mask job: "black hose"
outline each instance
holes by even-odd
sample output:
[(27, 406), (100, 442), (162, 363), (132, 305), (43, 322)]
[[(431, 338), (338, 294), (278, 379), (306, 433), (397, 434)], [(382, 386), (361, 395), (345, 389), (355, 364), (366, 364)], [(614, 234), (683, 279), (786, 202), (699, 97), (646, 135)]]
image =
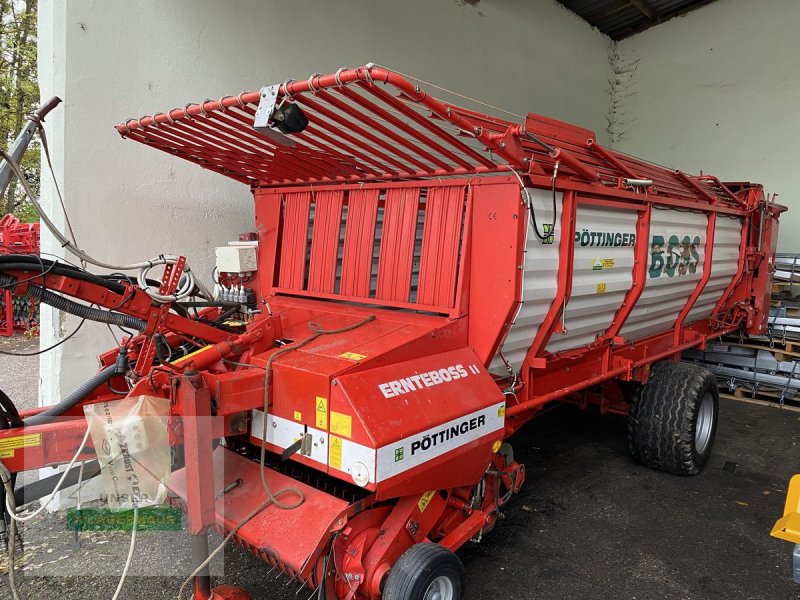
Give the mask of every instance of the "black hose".
[(81, 401), (100, 386), (106, 383), (117, 374), (116, 366), (112, 365), (103, 369), (94, 375), (77, 389), (70, 394), (59, 403), (33, 416), (23, 419), (24, 426), (40, 425), (49, 422), (73, 408)]
[[(146, 321), (132, 316), (91, 307), (73, 301), (60, 295), (44, 289), (40, 285), (28, 284), (26, 295), (64, 312), (89, 320), (118, 326), (139, 331), (143, 331), (146, 327)], [(0, 273), (0, 286), (12, 286), (17, 282), (13, 277)]]
[(0, 269), (7, 270), (41, 271), (66, 276), (102, 286), (115, 293), (120, 294), (125, 293), (126, 287), (119, 283), (101, 276), (90, 273), (72, 265), (25, 255), (0, 255)]
[(0, 414), (0, 429), (14, 428), (19, 427), (23, 424), (18, 411), (12, 400), (0, 389), (0, 409), (2, 409), (2, 414)]

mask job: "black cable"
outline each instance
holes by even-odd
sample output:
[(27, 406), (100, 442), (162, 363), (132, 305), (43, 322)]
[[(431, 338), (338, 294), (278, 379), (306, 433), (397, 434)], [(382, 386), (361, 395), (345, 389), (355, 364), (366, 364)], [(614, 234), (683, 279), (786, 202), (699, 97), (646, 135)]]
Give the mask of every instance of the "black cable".
[(5, 415), (5, 418), (8, 422), (11, 428), (21, 427), (23, 423), (19, 413), (13, 401), (0, 389), (0, 407)]
[[(540, 234), (539, 231), (532, 199), (528, 197), (529, 212), (533, 230), (537, 238), (543, 242), (554, 236), (556, 226), (557, 218), (556, 183), (556, 179), (558, 171), (558, 165), (557, 162), (553, 172), (552, 181), (552, 197), (553, 221), (550, 233)], [(527, 190), (525, 190), (526, 197), (528, 195)]]
[(8, 289), (16, 286), (20, 284), (26, 283), (32, 281), (36, 279), (43, 278), (53, 270), (55, 264), (51, 264), (46, 269), (35, 275), (26, 279), (18, 280), (14, 283), (4, 284), (0, 285), (0, 289)]
[(254, 368), (264, 370), (266, 368), (258, 365), (243, 363), (224, 358), (221, 358), (222, 362), (236, 366), (244, 367), (249, 368)]
[(71, 338), (80, 330), (84, 323), (85, 323), (86, 319), (84, 318), (72, 332), (67, 336), (58, 342), (48, 348), (34, 352), (30, 353), (19, 353), (4, 351), (0, 351), (0, 354), (12, 356), (35, 356), (43, 354), (59, 346), (67, 341)]
[(105, 287), (107, 289), (117, 294), (123, 294), (125, 291), (125, 286), (114, 282), (76, 267), (63, 263), (26, 255), (0, 255), (0, 271), (25, 271), (37, 267), (41, 270), (44, 270), (44, 266), (51, 266), (50, 271), (54, 274), (63, 275)]
[(109, 380), (106, 385), (112, 393), (123, 396), (126, 396), (130, 391), (130, 387), (127, 391), (118, 390), (113, 387), (111, 383), (111, 380)]

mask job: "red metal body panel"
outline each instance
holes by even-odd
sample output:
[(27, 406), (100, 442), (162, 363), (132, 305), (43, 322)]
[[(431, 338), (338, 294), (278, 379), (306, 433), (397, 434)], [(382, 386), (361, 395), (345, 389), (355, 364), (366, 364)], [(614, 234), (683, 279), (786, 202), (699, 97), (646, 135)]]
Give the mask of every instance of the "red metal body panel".
[(332, 190), (318, 193), (315, 204), (316, 209), (313, 221), (313, 234), (311, 244), (311, 261), (309, 267), (308, 289), (315, 292), (334, 293), (339, 244), (339, 237), (342, 220), (342, 204), (344, 192), (340, 190)]
[(454, 306), (458, 267), (458, 262), (465, 205), (464, 190), (458, 186), (446, 188), (435, 188), (430, 191), (426, 200), (425, 218), (421, 252), (417, 300), (422, 304), (445, 306)]
[[(263, 559), (302, 581), (309, 577), (316, 561), (308, 561), (328, 539), (328, 535), (343, 526), (349, 503), (270, 469), (265, 469), (264, 473), (268, 485), (274, 494), (286, 489), (297, 489), (303, 493), (305, 500), (296, 510), (283, 510), (272, 504), (246, 524), (237, 535), (238, 540)], [(227, 533), (243, 521), (245, 517), (268, 498), (262, 486), (259, 464), (218, 447), (213, 453), (213, 486), (207, 476), (205, 482), (209, 493), (214, 499), (215, 522)], [(188, 469), (183, 469), (174, 473), (170, 482), (171, 489), (188, 505), (186, 476)], [(221, 496), (222, 489), (238, 479), (243, 482)], [(287, 493), (280, 498), (287, 503), (298, 499), (295, 494)]]
[(411, 279), (419, 202), (419, 189), (390, 188), (387, 192), (384, 214), (383, 229), (380, 248), (376, 299), (397, 302), (409, 302)]
[(340, 289), (340, 293), (345, 296), (356, 297), (369, 297), (375, 239), (376, 223), (380, 190), (376, 188), (368, 189), (351, 190), (349, 196), (348, 211), (344, 242)]

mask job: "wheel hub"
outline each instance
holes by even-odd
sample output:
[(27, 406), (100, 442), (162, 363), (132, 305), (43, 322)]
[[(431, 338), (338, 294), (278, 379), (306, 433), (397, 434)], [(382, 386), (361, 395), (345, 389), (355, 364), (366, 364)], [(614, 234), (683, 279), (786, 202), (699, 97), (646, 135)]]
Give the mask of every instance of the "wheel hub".
[(703, 397), (699, 405), (695, 433), (695, 446), (698, 454), (703, 454), (710, 443), (714, 421), (714, 403), (712, 394), (708, 391)]
[(424, 598), (426, 600), (453, 600), (454, 596), (454, 589), (453, 582), (447, 576), (440, 576), (432, 581), (425, 593)]

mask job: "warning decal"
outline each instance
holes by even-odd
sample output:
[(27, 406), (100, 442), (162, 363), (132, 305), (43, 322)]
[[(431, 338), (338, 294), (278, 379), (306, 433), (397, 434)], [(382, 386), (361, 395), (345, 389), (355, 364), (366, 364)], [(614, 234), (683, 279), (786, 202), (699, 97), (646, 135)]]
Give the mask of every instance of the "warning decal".
[(34, 447), (41, 446), (42, 442), (42, 434), (30, 434), (26, 435), (18, 436), (0, 439), (0, 459), (9, 458), (13, 458), (15, 455), (15, 450), (19, 448)]
[(316, 417), (315, 422), (315, 426), (320, 429), (328, 429), (328, 402), (327, 398), (317, 396), (315, 400), (315, 413)]
[(422, 496), (418, 502), (418, 507), (420, 512), (424, 512), (431, 500), (435, 494), (435, 490), (430, 490), (432, 491), (425, 492)]
[(330, 416), (330, 432), (344, 437), (351, 438), (352, 436), (352, 416), (334, 411), (331, 411)]
[(615, 258), (593, 258), (592, 261), (592, 270), (596, 270), (613, 269), (615, 266)]
[(339, 470), (342, 470), (342, 439), (331, 435), (330, 440), (330, 444), (329, 465)]

